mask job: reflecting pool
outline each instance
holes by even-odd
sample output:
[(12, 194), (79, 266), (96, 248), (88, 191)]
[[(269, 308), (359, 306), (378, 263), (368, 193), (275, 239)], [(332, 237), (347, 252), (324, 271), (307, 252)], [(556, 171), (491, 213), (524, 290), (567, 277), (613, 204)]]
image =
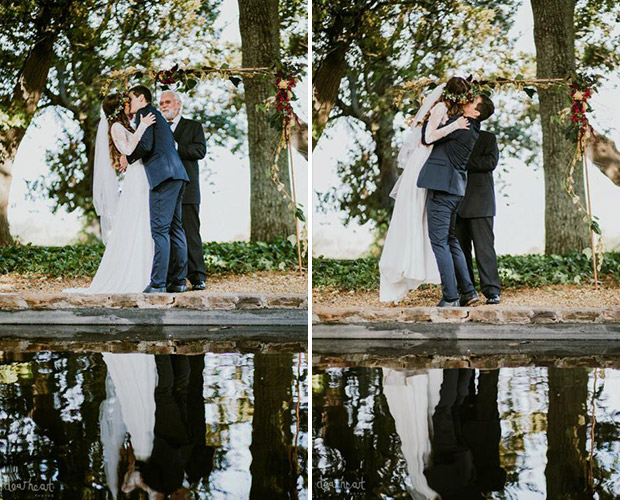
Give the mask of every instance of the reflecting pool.
[(171, 354), (45, 351), (33, 352), (0, 351), (0, 498), (65, 498), (69, 499), (152, 498), (250, 499), (307, 498), (307, 356), (305, 352), (262, 352), (258, 349), (254, 352), (204, 352), (189, 355)]
[(359, 366), (331, 357), (313, 368), (313, 498), (474, 499), (620, 499), (620, 369), (595, 367), (517, 366), (493, 368), (432, 368), (400, 366), (398, 360), (378, 366)]

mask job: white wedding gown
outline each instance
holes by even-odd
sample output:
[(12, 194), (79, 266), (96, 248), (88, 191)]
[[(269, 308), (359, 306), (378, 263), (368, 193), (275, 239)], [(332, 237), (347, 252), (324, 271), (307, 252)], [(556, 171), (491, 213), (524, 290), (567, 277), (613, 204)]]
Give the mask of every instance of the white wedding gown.
[[(108, 293), (140, 293), (148, 286), (152, 267), (154, 248), (150, 227), (149, 195), (150, 189), (143, 163), (139, 160), (129, 165), (126, 171), (121, 193), (102, 259), (91, 285), (86, 289), (69, 289), (64, 292), (75, 293), (101, 294)], [(111, 134), (115, 145), (122, 154), (129, 156), (135, 149), (146, 127), (141, 124), (135, 132), (131, 132), (117, 122), (112, 125)]]
[[(417, 187), (418, 175), (431, 152), (433, 146), (425, 146), (421, 141), (422, 121), (426, 113), (423, 105), (421, 118), (419, 112), (413, 129), (406, 140), (399, 156), (399, 163), (404, 170), (391, 194), (396, 199), (393, 212), (379, 264), (380, 276), (380, 302), (398, 302), (404, 298), (411, 289), (416, 289), (423, 283), (441, 284), (440, 275), (430, 242), (426, 212), (427, 189)], [(435, 141), (458, 129), (458, 125), (454, 122), (447, 126), (441, 127), (448, 119), (447, 108), (444, 102), (438, 102), (431, 109), (426, 130), (427, 142)]]
[(432, 418), (435, 408), (439, 401), (441, 385), (443, 380), (443, 370), (435, 370), (408, 373), (383, 367), (383, 392), (386, 398), (390, 413), (394, 419), (396, 429), (401, 441), (401, 449), (406, 462), (411, 488), (408, 484), (408, 492), (414, 500), (433, 500), (441, 498), (429, 485), (424, 474), (424, 470), (431, 462), (431, 439), (433, 432)]

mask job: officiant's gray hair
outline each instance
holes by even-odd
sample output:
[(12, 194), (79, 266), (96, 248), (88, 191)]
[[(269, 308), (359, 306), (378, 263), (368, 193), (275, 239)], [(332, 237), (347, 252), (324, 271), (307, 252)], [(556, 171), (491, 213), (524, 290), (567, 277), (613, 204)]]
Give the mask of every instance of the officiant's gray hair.
[(171, 94), (174, 96), (175, 100), (176, 101), (182, 103), (182, 99), (181, 97), (176, 91), (172, 90), (165, 90), (163, 91), (162, 91), (161, 95), (167, 94)]

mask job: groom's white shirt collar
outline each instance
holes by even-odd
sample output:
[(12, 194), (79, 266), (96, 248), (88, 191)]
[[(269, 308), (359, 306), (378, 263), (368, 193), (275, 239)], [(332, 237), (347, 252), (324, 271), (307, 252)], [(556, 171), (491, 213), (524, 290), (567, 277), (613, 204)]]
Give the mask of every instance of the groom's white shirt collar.
[(172, 131), (174, 132), (181, 118), (181, 113), (179, 113), (173, 120), (170, 124)]

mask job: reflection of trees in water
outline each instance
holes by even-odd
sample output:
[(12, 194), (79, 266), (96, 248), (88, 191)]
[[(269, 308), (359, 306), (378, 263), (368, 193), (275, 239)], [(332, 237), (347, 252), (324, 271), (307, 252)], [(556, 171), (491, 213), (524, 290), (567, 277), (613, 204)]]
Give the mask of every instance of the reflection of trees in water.
[[(531, 466), (531, 458), (546, 447), (547, 380), (546, 369), (542, 368), (525, 367), (505, 369), (500, 370), (499, 385), (499, 406), (503, 429), (500, 450), (501, 459), (508, 474), (507, 484), (515, 484), (522, 480), (527, 481), (530, 488), (542, 494), (544, 489), (539, 486), (542, 475), (536, 468)], [(544, 462), (543, 451), (535, 463)]]
[[(206, 353), (205, 358), (206, 371), (205, 376), (206, 383), (203, 394), (206, 401), (207, 415), (207, 441), (210, 445), (227, 448), (231, 445), (231, 433), (235, 426), (252, 423), (253, 403), (252, 389), (254, 378), (253, 372), (254, 368), (252, 355), (225, 354)], [(226, 453), (216, 453), (216, 461), (219, 468), (226, 468), (230, 466), (226, 459)]]
[[(3, 353), (0, 359), (0, 468), (0, 484), (6, 485), (30, 478), (33, 485), (45, 483), (51, 477), (56, 491), (64, 490), (69, 497), (107, 498), (107, 493), (99, 428), (99, 408), (105, 397), (105, 379), (107, 370), (100, 354), (44, 353)], [(228, 463), (224, 458), (227, 448), (240, 445), (228, 440), (229, 421), (239, 423), (251, 431), (252, 417), (263, 398), (276, 399), (277, 403), (267, 402), (264, 406), (269, 408), (277, 404), (282, 407), (290, 406), (293, 380), (292, 354), (283, 354), (278, 358), (263, 354), (262, 366), (273, 384), (270, 391), (261, 389), (252, 376), (252, 355), (235, 354), (231, 369), (220, 370), (216, 377), (206, 369), (203, 389), (196, 392), (208, 402), (205, 408), (214, 410), (206, 419), (212, 423), (219, 420), (219, 425), (212, 425), (206, 433), (207, 444), (224, 444), (218, 451), (221, 460), (213, 465), (221, 472), (225, 472)], [(291, 439), (286, 445), (289, 453), (292, 440), (291, 427), (293, 408), (289, 408), (280, 439)], [(199, 364), (204, 367), (204, 355), (191, 360), (193, 368)], [(197, 490), (202, 495), (209, 491), (209, 484), (199, 484)], [(277, 369), (277, 374), (270, 373), (281, 363), (285, 364)], [(287, 478), (291, 478), (289, 466), (286, 470)], [(303, 412), (300, 416), (301, 423), (305, 422)], [(277, 399), (284, 393), (287, 399)], [(240, 401), (235, 401), (235, 395), (240, 395)], [(266, 451), (262, 458), (268, 459)]]
[(250, 495), (251, 499), (271, 498), (275, 500), (297, 498), (296, 483), (296, 471), (292, 462), (292, 454), (291, 445), (293, 438), (291, 431), (292, 415), (288, 402), (292, 401), (291, 393), (292, 377), (292, 357), (287, 354), (277, 354), (271, 355), (255, 354), (254, 359), (254, 396), (255, 400), (252, 433), (252, 443), (250, 447), (252, 458), (250, 470), (252, 474), (252, 484)]
[[(618, 389), (620, 382), (620, 371), (599, 369), (596, 378), (590, 375), (590, 391), (588, 397), (588, 414), (592, 413), (592, 391), (595, 395), (596, 417), (594, 439), (594, 450), (593, 471), (595, 490), (601, 500), (620, 498), (620, 428), (618, 424), (620, 420), (620, 410), (617, 399)], [(588, 442), (587, 447), (589, 451), (592, 444), (590, 440), (590, 429), (588, 429)], [(589, 417), (590, 426), (593, 422)], [(604, 463), (604, 467), (598, 466)]]
[(400, 442), (382, 390), (382, 370), (378, 369), (351, 368), (344, 370), (329, 370), (316, 376), (313, 386), (313, 442), (314, 464), (320, 459), (320, 465), (313, 478), (314, 485), (313, 496), (320, 498), (322, 493), (342, 493), (341, 485), (337, 485), (339, 480), (358, 485), (363, 479), (363, 488), (352, 487), (349, 493), (360, 493), (360, 488), (368, 498), (378, 498), (384, 495), (394, 498), (410, 498), (405, 489), (406, 467), (400, 448)]
[[(499, 405), (502, 432), (500, 450), (501, 465), (508, 474), (505, 490), (493, 494), (493, 498), (519, 498), (520, 492), (527, 492), (531, 497), (557, 499), (620, 499), (620, 446), (619, 405), (620, 371), (607, 369), (604, 382), (600, 376), (594, 388), (594, 369), (523, 367), (499, 370)], [(406, 468), (401, 457), (400, 444), (382, 392), (382, 379), (378, 369), (350, 368), (327, 370), (313, 375), (313, 451), (315, 463), (314, 490), (317, 499), (337, 491), (334, 481), (338, 479), (351, 480), (362, 477), (366, 479), (368, 498), (375, 498), (382, 494), (405, 499)], [(590, 449), (589, 435), (592, 424), (592, 391), (595, 391), (596, 420), (594, 438), (593, 482), (588, 484), (587, 472)], [(321, 488), (317, 488), (317, 482), (322, 480)]]
[[(521, 368), (501, 370), (500, 386), (503, 428), (502, 460), (509, 472), (507, 491), (538, 491), (542, 497), (576, 499), (593, 498), (593, 493), (587, 490), (592, 487), (600, 499), (615, 499), (620, 492), (611, 493), (618, 481), (620, 441), (617, 414), (620, 410), (617, 399), (609, 401), (599, 376), (596, 388), (595, 403), (596, 407), (595, 448), (593, 467), (594, 484), (588, 486), (587, 471), (590, 448), (589, 434), (591, 429), (592, 395), (594, 388), (594, 370), (581, 368)], [(605, 370), (612, 378), (620, 376), (618, 370)], [(532, 464), (542, 466), (537, 470), (532, 470)], [(544, 467), (545, 477), (541, 476)]]
[[(15, 436), (7, 437), (11, 444), (11, 452), (5, 456), (13, 471), (12, 478), (41, 478), (42, 483), (54, 477), (55, 488), (76, 494), (83, 489), (104, 480), (98, 426), (99, 407), (105, 396), (105, 368), (96, 354), (87, 355), (78, 360), (75, 356), (63, 357), (58, 355), (28, 354), (21, 359), (34, 360), (29, 364), (32, 375), (31, 384), (13, 384), (10, 388), (13, 394), (2, 395), (3, 402), (2, 407), (8, 413), (6, 423), (15, 430), (16, 422), (34, 423), (23, 428), (28, 432), (20, 435), (18, 440)], [(7, 399), (16, 404), (13, 408), (7, 406)], [(12, 453), (13, 447), (20, 451)]]
[(549, 401), (547, 434), (548, 438), (547, 455), (547, 465), (545, 471), (547, 482), (547, 497), (551, 499), (582, 500), (594, 498), (588, 488), (586, 477), (586, 422), (584, 417), (586, 410), (586, 401), (588, 390), (588, 372), (584, 369), (571, 369), (549, 368), (548, 372), (549, 388)]

